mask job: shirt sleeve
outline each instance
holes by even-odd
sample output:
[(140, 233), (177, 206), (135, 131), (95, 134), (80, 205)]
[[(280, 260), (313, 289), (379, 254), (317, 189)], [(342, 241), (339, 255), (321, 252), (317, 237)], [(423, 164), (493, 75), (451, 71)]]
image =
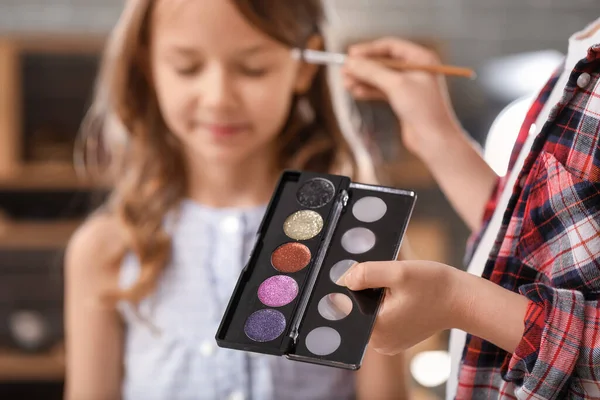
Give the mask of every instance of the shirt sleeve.
[(530, 301), (525, 320), (525, 328), (523, 338), (509, 361), (507, 380), (522, 383), (521, 389), (525, 397), (554, 399), (558, 393), (573, 395), (577, 398), (600, 398), (600, 314), (597, 301), (586, 301), (582, 293), (577, 291), (551, 288), (542, 284), (525, 285), (521, 291)]

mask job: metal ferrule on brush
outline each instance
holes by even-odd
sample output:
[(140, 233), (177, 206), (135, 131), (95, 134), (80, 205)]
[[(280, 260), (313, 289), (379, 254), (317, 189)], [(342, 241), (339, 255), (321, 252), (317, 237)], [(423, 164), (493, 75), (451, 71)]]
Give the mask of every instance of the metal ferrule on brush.
[(309, 63), (316, 64), (325, 64), (323, 65), (332, 64), (343, 64), (346, 60), (346, 55), (341, 53), (337, 53), (321, 51), (306, 49), (301, 49), (297, 48), (292, 50), (292, 58), (299, 60), (303, 60)]

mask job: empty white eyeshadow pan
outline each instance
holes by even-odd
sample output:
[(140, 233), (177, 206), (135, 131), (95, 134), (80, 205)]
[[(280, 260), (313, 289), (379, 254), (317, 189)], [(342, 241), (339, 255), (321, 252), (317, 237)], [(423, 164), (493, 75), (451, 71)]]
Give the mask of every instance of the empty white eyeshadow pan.
[(352, 213), (356, 219), (362, 222), (369, 223), (374, 222), (380, 220), (384, 216), (387, 211), (387, 206), (385, 202), (381, 199), (377, 197), (371, 196), (361, 198), (355, 203), (352, 208)]
[(370, 230), (366, 228), (361, 227), (357, 228), (353, 228), (349, 230), (342, 236), (341, 243), (342, 247), (348, 252), (352, 254), (361, 254), (366, 252), (373, 248), (376, 242), (376, 238), (374, 233)]
[(330, 278), (333, 282), (337, 284), (338, 280), (357, 262), (354, 260), (346, 259), (339, 261), (333, 265), (330, 271)]
[(323, 297), (318, 304), (318, 310), (321, 316), (326, 319), (331, 321), (335, 321), (343, 319), (351, 313), (353, 306), (352, 300), (347, 295), (339, 293), (332, 293)]
[(329, 355), (338, 349), (341, 343), (341, 336), (335, 329), (328, 327), (320, 327), (311, 331), (307, 336), (305, 342), (307, 349), (314, 354), (320, 356)]

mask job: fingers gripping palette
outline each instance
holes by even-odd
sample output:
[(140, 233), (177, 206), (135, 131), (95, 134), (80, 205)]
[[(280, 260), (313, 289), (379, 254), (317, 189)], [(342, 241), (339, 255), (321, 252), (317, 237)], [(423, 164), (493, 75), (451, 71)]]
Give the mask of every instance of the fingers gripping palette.
[(348, 177), (291, 171), (286, 171), (281, 177), (257, 234), (257, 241), (247, 264), (240, 276), (216, 335), (217, 344), (222, 347), (267, 354), (280, 355), (295, 360), (350, 369), (360, 368), (383, 294), (382, 288), (353, 292), (335, 283), (356, 262), (392, 260), (396, 258), (416, 200), (415, 192), (384, 187), (352, 183)]

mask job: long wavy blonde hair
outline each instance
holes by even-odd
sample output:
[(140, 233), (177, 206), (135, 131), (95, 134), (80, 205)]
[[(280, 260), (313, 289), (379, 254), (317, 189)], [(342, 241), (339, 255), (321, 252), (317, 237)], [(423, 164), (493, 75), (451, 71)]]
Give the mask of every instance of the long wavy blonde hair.
[[(171, 255), (171, 239), (163, 225), (165, 215), (176, 208), (186, 193), (187, 174), (181, 153), (181, 145), (174, 135), (169, 133), (160, 111), (153, 84), (147, 72), (151, 68), (143, 54), (151, 39), (149, 33), (150, 16), (158, 0), (128, 0), (121, 16), (108, 41), (99, 72), (94, 101), (84, 121), (75, 163), (84, 172), (109, 184), (111, 192), (105, 208), (116, 216), (122, 225), (127, 240), (126, 247), (137, 255), (141, 266), (139, 280), (128, 290), (117, 290), (109, 296), (114, 300), (126, 300), (136, 303), (152, 292)], [(288, 120), (277, 138), (279, 161), (279, 167), (343, 174), (362, 181), (369, 180), (362, 171), (356, 153), (362, 144), (348, 142), (337, 121), (325, 70), (319, 69), (307, 94), (293, 100)], [(289, 47), (301, 47), (309, 37), (319, 33), (322, 16), (321, 0), (231, 0), (251, 24), (274, 39)]]

